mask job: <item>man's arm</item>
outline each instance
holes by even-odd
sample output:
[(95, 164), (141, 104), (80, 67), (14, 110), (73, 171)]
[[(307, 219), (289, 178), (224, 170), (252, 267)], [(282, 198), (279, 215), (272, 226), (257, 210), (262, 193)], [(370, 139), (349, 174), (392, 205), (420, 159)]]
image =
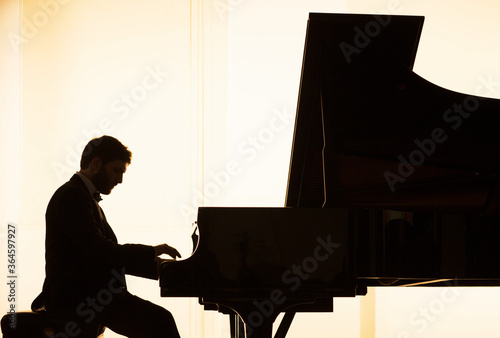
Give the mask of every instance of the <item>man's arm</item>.
[(51, 225), (57, 227), (57, 231), (63, 232), (65, 236), (76, 250), (83, 253), (97, 264), (103, 264), (114, 267), (126, 267), (126, 273), (148, 278), (157, 279), (156, 268), (156, 256), (154, 247), (152, 246), (137, 244), (125, 244), (121, 245), (108, 238), (99, 230), (101, 227), (96, 218), (101, 216), (96, 215), (94, 201), (79, 189), (68, 189), (62, 192), (49, 216)]

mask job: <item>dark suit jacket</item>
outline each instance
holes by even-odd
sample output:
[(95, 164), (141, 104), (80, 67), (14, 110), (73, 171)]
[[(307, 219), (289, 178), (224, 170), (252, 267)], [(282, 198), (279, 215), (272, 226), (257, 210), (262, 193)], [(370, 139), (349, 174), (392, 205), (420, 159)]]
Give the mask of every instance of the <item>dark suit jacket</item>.
[(46, 268), (46, 276), (42, 293), (32, 305), (35, 310), (43, 304), (47, 311), (61, 312), (74, 311), (80, 305), (88, 302), (88, 297), (95, 299), (99, 294), (103, 297), (117, 292), (120, 286), (126, 287), (124, 273), (153, 279), (157, 279), (156, 260), (154, 248), (150, 246), (135, 244), (118, 245), (116, 237), (106, 220), (101, 218), (96, 204), (83, 181), (78, 175), (74, 175), (68, 182), (63, 185), (55, 192), (48, 205), (46, 213)]

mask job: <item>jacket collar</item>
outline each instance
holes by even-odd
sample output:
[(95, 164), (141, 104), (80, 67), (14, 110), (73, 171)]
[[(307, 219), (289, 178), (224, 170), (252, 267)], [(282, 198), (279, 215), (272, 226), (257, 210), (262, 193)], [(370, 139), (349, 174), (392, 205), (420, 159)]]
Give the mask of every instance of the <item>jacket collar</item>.
[(98, 192), (94, 184), (84, 175), (79, 172), (78, 172), (74, 175), (76, 175), (82, 180), (85, 185), (91, 196), (93, 196), (98, 193)]

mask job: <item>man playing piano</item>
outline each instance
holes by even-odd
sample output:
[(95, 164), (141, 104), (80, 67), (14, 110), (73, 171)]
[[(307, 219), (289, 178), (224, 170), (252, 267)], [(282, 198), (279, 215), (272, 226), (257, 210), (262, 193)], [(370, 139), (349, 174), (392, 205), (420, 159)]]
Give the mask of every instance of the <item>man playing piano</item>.
[(55, 192), (48, 205), (46, 213), (46, 275), (42, 292), (32, 304), (33, 311), (44, 310), (56, 317), (64, 318), (66, 324), (62, 329), (61, 337), (97, 337), (107, 327), (120, 334), (129, 337), (180, 337), (173, 317), (168, 310), (131, 294), (126, 290), (125, 273), (147, 278), (158, 279), (159, 255), (166, 254), (174, 258), (181, 257), (176, 249), (165, 244), (150, 246), (138, 244), (118, 244), (117, 239), (98, 203), (100, 199), (100, 194), (108, 195), (116, 185), (122, 182), (123, 175), (131, 161), (131, 152), (118, 140), (109, 136), (92, 139), (83, 150), (80, 164), (81, 170)]

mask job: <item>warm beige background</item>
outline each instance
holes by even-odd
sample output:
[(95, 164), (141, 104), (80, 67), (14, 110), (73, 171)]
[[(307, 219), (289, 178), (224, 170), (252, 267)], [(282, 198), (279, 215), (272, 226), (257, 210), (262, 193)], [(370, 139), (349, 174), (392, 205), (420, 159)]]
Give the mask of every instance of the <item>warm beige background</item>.
[[(168, 243), (179, 248), (185, 258), (190, 254), (191, 223), (196, 219), (196, 208), (201, 205), (283, 206), (307, 17), (308, 12), (415, 14), (427, 16), (414, 71), (436, 84), (458, 91), (500, 98), (500, 25), (496, 19), (500, 6), (494, 1), (387, 0), (383, 1), (257, 0), (56, 0), (30, 1), (2, 0), (0, 7), (0, 87), (0, 160), (0, 213), (2, 248), (4, 254), (7, 222), (17, 223), (18, 310), (26, 310), (41, 287), (43, 276), (44, 211), (51, 194), (76, 171), (82, 146), (92, 137), (105, 133), (115, 135), (131, 148), (135, 156), (122, 185), (101, 203), (121, 242)], [(497, 337), (499, 330), (497, 303), (500, 295), (497, 289), (390, 289), (371, 290), (368, 298), (335, 300), (335, 314), (301, 314), (296, 318), (288, 337), (320, 336), (325, 337), (469, 337), (476, 334), (486, 337)], [(131, 291), (172, 309), (183, 337), (228, 337), (227, 317), (201, 310), (195, 299), (160, 299), (157, 282), (130, 278)], [(7, 309), (7, 297), (0, 295), (2, 311)], [(1, 292), (6, 295), (7, 290), (3, 282)], [(106, 337), (117, 336), (108, 331)]]

